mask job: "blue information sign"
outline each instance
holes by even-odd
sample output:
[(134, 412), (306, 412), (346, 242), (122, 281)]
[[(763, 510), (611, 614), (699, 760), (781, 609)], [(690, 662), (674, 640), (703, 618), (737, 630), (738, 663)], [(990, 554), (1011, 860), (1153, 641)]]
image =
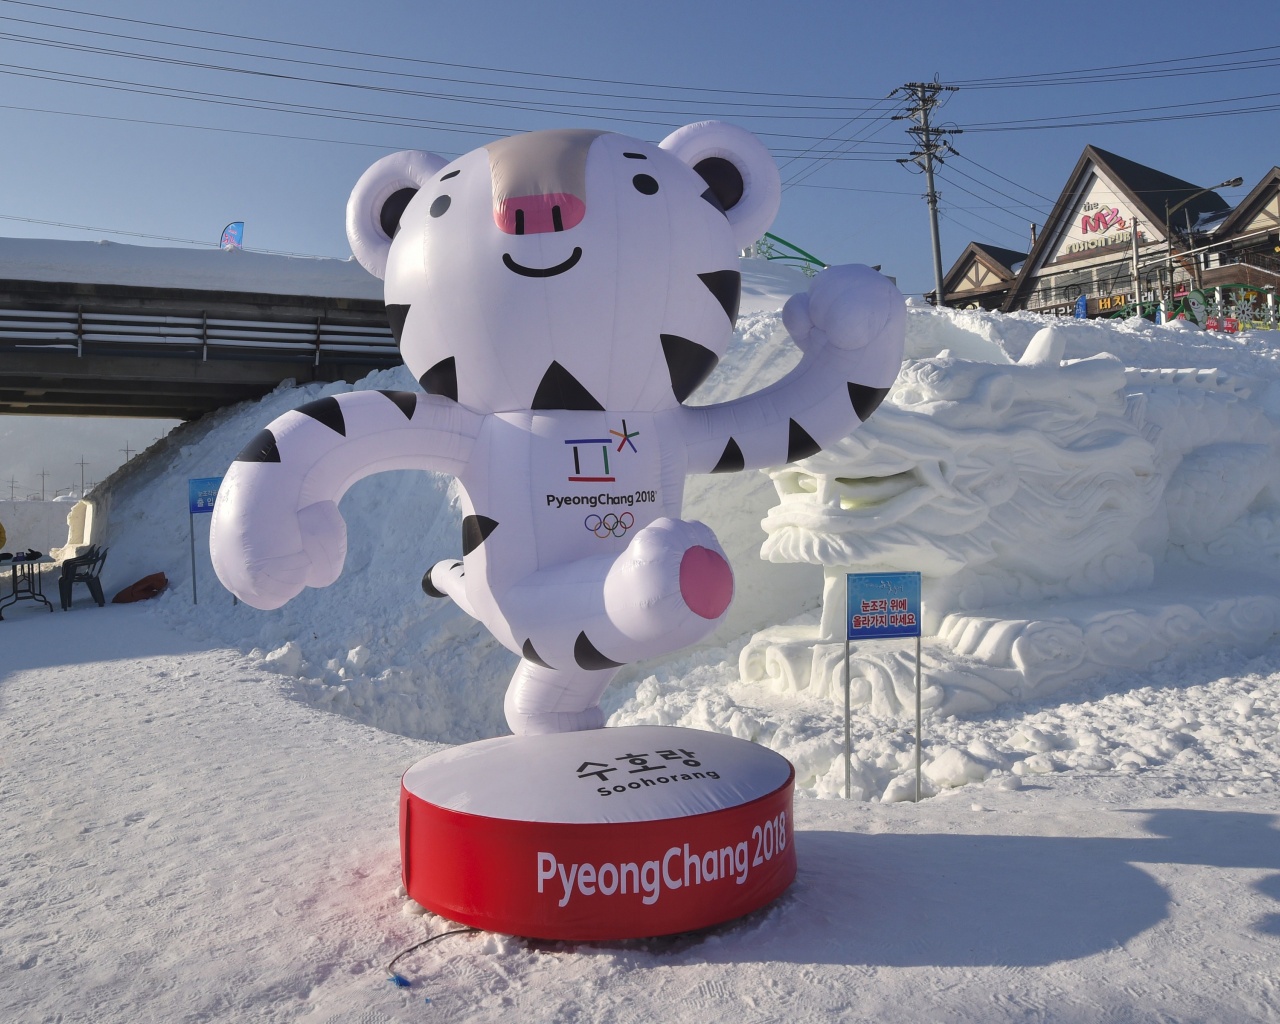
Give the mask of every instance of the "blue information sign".
[(1086, 295), (1080, 295), (1076, 301), (1074, 312), (1074, 317), (1083, 319), (1087, 318), (1088, 301)]
[(917, 572), (847, 574), (847, 639), (878, 639), (921, 636), (921, 575)]
[(218, 476), (213, 478), (197, 478), (188, 480), (189, 490), (189, 512), (193, 514), (208, 513), (212, 512), (217, 493), (223, 478)]

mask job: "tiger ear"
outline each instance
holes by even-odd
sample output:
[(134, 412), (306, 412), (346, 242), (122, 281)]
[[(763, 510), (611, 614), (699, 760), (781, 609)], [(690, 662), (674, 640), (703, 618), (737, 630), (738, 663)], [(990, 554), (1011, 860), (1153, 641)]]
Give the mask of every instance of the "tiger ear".
[(416, 192), (431, 181), (448, 162), (443, 157), (420, 151), (402, 151), (383, 157), (366, 170), (357, 182), (348, 201), (346, 212), (346, 227), (348, 239), (357, 261), (372, 274), (380, 279), (384, 277), (388, 252), (401, 216)]
[(767, 149), (756, 136), (745, 130), (723, 122), (707, 121), (688, 125), (677, 130), (660, 143), (661, 148), (671, 153), (688, 165), (708, 183), (709, 198), (714, 197), (731, 225), (735, 242), (742, 249), (758, 240), (772, 223), (780, 205), (781, 183), (777, 166)]

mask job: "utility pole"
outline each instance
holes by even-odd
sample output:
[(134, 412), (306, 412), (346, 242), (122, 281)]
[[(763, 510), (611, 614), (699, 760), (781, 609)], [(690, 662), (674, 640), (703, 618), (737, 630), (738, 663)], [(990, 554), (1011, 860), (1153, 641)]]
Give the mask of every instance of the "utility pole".
[(1142, 304), (1139, 271), (1139, 219), (1134, 215), (1131, 225), (1131, 271), (1133, 282), (1133, 298), (1135, 310), (1134, 316), (1142, 316)]
[(894, 120), (911, 119), (916, 123), (907, 129), (918, 145), (909, 157), (898, 159), (899, 164), (914, 163), (924, 171), (926, 178), (926, 200), (929, 207), (935, 287), (935, 305), (942, 306), (944, 298), (942, 268), (937, 208), (938, 195), (934, 183), (934, 162), (943, 163), (943, 155), (954, 152), (946, 136), (959, 133), (960, 129), (941, 130), (930, 124), (930, 114), (939, 103), (939, 94), (958, 91), (957, 87), (941, 85), (935, 81), (930, 83), (910, 82), (894, 90), (893, 95), (901, 92), (907, 95), (910, 106), (904, 114), (894, 116)]
[(82, 454), (81, 459), (77, 464), (80, 468), (81, 484), (80, 493), (80, 497), (83, 498), (85, 493), (85, 487), (84, 472), (85, 468), (88, 464)]
[(134, 453), (130, 448), (128, 442), (126, 442), (126, 446), (122, 449), (118, 450), (125, 454), (126, 458), (126, 462), (129, 461)]
[(39, 475), (42, 481), (41, 501), (46, 501), (45, 492), (45, 481), (48, 476), (51, 475), (48, 471), (43, 469)]

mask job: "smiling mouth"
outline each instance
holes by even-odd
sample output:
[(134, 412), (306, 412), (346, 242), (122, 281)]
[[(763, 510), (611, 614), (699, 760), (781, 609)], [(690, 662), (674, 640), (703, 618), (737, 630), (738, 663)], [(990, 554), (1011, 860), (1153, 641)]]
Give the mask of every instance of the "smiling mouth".
[(508, 252), (503, 254), (503, 261), (506, 267), (516, 273), (528, 277), (541, 278), (555, 276), (572, 269), (578, 262), (582, 255), (581, 247), (575, 247), (569, 257), (560, 264), (545, 268), (527, 267), (515, 261)]

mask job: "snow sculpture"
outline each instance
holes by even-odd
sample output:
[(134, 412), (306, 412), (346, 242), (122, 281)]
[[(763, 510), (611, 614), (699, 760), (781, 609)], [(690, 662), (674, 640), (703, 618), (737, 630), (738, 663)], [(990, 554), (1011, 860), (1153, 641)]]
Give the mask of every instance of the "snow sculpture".
[(421, 152), (394, 154), (375, 163), (358, 181), (347, 207), (348, 236), (359, 262), (384, 281), (388, 313), (406, 363), (426, 393), (362, 392), (322, 399), (278, 418), (249, 443), (226, 474), (212, 520), (212, 560), (222, 583), (254, 607), (275, 609), (308, 586), (326, 586), (341, 573), (347, 538), (337, 502), (355, 481), (373, 472), (408, 468), (438, 470), (458, 477), (465, 516), (460, 557), (432, 566), (422, 583), (429, 595), (451, 598), (522, 658), (504, 703), (508, 724), (520, 735), (602, 726), (599, 696), (620, 665), (670, 652), (707, 636), (722, 618), (732, 597), (732, 573), (710, 528), (680, 518), (685, 474), (727, 472), (778, 465), (811, 455), (847, 435), (876, 408), (898, 373), (905, 329), (904, 299), (887, 279), (865, 267), (832, 267), (786, 305), (783, 319), (804, 357), (787, 377), (758, 393), (712, 407), (683, 405), (728, 347), (739, 299), (738, 252), (768, 228), (780, 200), (778, 169), (755, 136), (725, 124), (706, 122), (682, 127), (658, 145), (597, 131), (543, 131), (501, 140), (452, 161)]
[[(1008, 699), (1046, 695), (1076, 681), (1131, 669), (1214, 642), (1254, 650), (1280, 633), (1280, 603), (1269, 586), (1252, 593), (1238, 578), (1220, 592), (1195, 592), (1176, 581), (1178, 563), (1280, 568), (1280, 430), (1267, 412), (1266, 385), (1213, 371), (1128, 369), (1111, 354), (1063, 362), (1064, 331), (1055, 327), (1039, 331), (1017, 365), (1000, 365), (940, 356), (909, 362), (872, 425), (802, 464), (770, 472), (781, 500), (764, 519), (766, 559), (823, 564), (826, 583), (820, 628), (765, 631), (750, 643), (739, 660), (743, 677), (841, 699), (845, 572), (879, 569), (920, 570), (924, 584), (926, 704), (946, 713), (983, 710)], [(883, 714), (899, 713), (914, 704), (913, 665), (895, 651), (857, 650), (852, 674), (854, 703)], [(1111, 609), (1096, 597), (1124, 593)]]

